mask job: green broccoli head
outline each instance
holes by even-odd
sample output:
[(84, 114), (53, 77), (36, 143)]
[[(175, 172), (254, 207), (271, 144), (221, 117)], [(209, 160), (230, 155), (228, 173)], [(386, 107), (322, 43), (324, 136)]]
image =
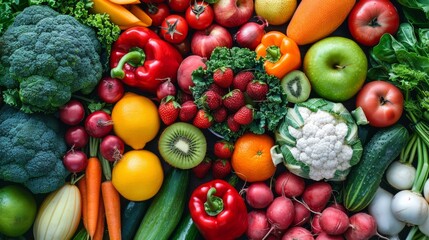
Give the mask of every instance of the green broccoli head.
[(12, 182), (22, 183), (34, 193), (45, 193), (53, 191), (63, 185), (69, 172), (65, 168), (61, 159), (67, 149), (64, 139), (64, 132), (58, 119), (50, 115), (38, 114), (27, 114), (5, 104), (0, 110), (0, 179)]
[(47, 6), (36, 5), (25, 8), (21, 13), (17, 15), (14, 22), (0, 38), (0, 70), (0, 85), (9, 90), (4, 93), (5, 102), (11, 105), (18, 106), (26, 113), (39, 112), (52, 113), (71, 99), (71, 94), (79, 91), (83, 94), (89, 94), (95, 87), (102, 76), (102, 65), (100, 59), (101, 46), (97, 39), (94, 30), (80, 23), (74, 18), (68, 15), (62, 15)]

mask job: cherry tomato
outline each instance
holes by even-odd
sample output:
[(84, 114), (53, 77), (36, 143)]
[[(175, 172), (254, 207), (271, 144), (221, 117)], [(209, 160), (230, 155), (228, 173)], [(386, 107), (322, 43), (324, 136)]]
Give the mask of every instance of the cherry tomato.
[(394, 34), (398, 29), (400, 20), (399, 15), (394, 5), (388, 0), (359, 0), (349, 14), (348, 25), (349, 30), (353, 38), (359, 43), (366, 46), (373, 46), (377, 44), (384, 33)]
[(187, 23), (185, 19), (181, 16), (173, 14), (168, 16), (167, 16), (161, 25), (160, 34), (165, 40), (171, 43), (176, 44), (183, 42), (186, 38), (188, 33), (189, 28)]
[(147, 14), (151, 17), (153, 26), (160, 26), (164, 20), (169, 14), (170, 16), (170, 10), (167, 4), (163, 3), (149, 3), (147, 6)]
[(395, 124), (399, 120), (401, 116), (403, 111), (404, 99), (401, 91), (394, 85), (385, 81), (372, 81), (364, 85), (357, 95), (356, 100), (356, 106), (361, 107), (365, 114), (370, 125), (376, 127), (386, 127)]
[(189, 0), (168, 0), (168, 4), (171, 10), (177, 12), (181, 13), (186, 11), (186, 10), (189, 6), (191, 1)]
[(191, 28), (198, 30), (202, 30), (208, 28), (206, 27), (210, 26), (213, 21), (214, 17), (214, 13), (212, 8), (208, 3), (202, 2), (195, 2), (195, 4), (188, 7), (186, 11), (185, 16), (186, 20)]

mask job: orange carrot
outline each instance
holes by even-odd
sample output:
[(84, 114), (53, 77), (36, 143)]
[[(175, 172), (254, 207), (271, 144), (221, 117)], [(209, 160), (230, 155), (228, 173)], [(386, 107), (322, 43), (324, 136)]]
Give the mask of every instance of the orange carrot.
[(99, 211), (97, 221), (98, 221), (97, 224), (96, 230), (94, 235), (93, 240), (102, 240), (103, 238), (105, 226), (104, 219), (105, 221), (105, 211), (103, 202), (102, 198), (100, 198)]
[(105, 207), (105, 211), (107, 226), (109, 234), (109, 240), (117, 240), (121, 239), (121, 219), (120, 200), (120, 196), (118, 192), (113, 185), (111, 181), (108, 180), (103, 182), (101, 186), (103, 202)]
[(357, 0), (302, 0), (298, 6), (287, 27), (286, 35), (295, 41), (299, 45), (303, 45), (312, 43), (325, 37), (334, 32), (346, 19), (349, 13)]
[(97, 222), (99, 207), (100, 196), (100, 192), (102, 173), (102, 168), (99, 159), (96, 157), (89, 157), (88, 164), (85, 172), (86, 176), (87, 186), (87, 230), (90, 237), (93, 238), (96, 230)]
[(81, 196), (82, 208), (81, 207), (82, 213), (82, 219), (83, 225), (87, 230), (87, 189), (86, 176), (84, 176), (78, 181), (78, 185), (77, 185), (80, 191)]

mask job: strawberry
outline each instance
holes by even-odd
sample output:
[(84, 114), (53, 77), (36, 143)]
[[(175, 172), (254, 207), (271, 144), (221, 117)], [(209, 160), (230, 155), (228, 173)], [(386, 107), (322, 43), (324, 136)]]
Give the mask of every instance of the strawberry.
[(227, 88), (232, 84), (234, 76), (233, 70), (231, 68), (227, 67), (223, 67), (216, 69), (213, 74), (213, 79), (214, 83), (223, 88)]
[(204, 106), (211, 110), (214, 110), (218, 108), (222, 105), (222, 98), (219, 94), (214, 91), (210, 90), (207, 90), (202, 96), (200, 100)]
[(161, 100), (161, 102), (158, 108), (158, 112), (160, 117), (162, 121), (165, 125), (170, 125), (176, 121), (179, 115), (180, 107), (180, 103), (176, 102), (174, 96), (170, 95)]
[(241, 108), (241, 107), (245, 105), (245, 97), (242, 91), (238, 89), (235, 89), (223, 96), (223, 104), (229, 111), (234, 112)]
[(234, 149), (234, 145), (230, 142), (225, 140), (219, 140), (215, 142), (214, 147), (214, 155), (219, 158), (226, 159), (232, 158), (231, 157)]
[(268, 92), (268, 85), (264, 82), (256, 80), (254, 80), (248, 84), (246, 88), (246, 92), (249, 97), (254, 100), (263, 100), (265, 99)]
[(233, 132), (235, 132), (239, 131), (241, 125), (238, 123), (233, 119), (233, 115), (229, 115), (227, 118), (227, 125), (229, 129)]
[(200, 164), (195, 167), (191, 169), (194, 175), (198, 178), (204, 178), (207, 174), (211, 168), (212, 166), (212, 161), (210, 158), (206, 157)]
[(232, 170), (230, 161), (223, 159), (217, 159), (213, 162), (212, 169), (212, 174), (214, 179), (223, 179), (228, 176), (231, 172), (231, 170)]
[(192, 100), (188, 100), (182, 104), (179, 113), (179, 119), (184, 122), (188, 122), (192, 120), (195, 117), (198, 110), (197, 105)]
[(187, 101), (192, 100), (192, 101), (194, 100), (192, 95), (179, 90), (177, 94), (177, 100), (179, 103), (183, 103)]
[(210, 84), (207, 90), (211, 90), (217, 93), (221, 96), (225, 95), (226, 94), (228, 90), (226, 89), (221, 87), (214, 83)]
[(246, 125), (251, 123), (253, 120), (253, 107), (250, 105), (246, 105), (242, 107), (234, 114), (233, 118), (234, 120), (234, 121), (242, 125)]
[(213, 114), (214, 121), (219, 123), (225, 121), (227, 117), (228, 111), (227, 113), (227, 109), (223, 106), (220, 107), (214, 111), (213, 110), (212, 116)]
[(245, 91), (248, 84), (250, 82), (255, 78), (252, 72), (248, 71), (243, 71), (238, 73), (234, 76), (232, 85), (234, 89), (239, 89), (243, 92)]
[(212, 126), (213, 122), (213, 118), (212, 115), (211, 115), (203, 109), (199, 109), (194, 119), (193, 120), (193, 125), (197, 127), (202, 129), (206, 129)]

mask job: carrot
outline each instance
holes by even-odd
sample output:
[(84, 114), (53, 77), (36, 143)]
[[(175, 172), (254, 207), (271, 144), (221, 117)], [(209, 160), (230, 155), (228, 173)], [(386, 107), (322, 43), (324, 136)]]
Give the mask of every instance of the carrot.
[(88, 164), (85, 172), (86, 176), (87, 186), (87, 231), (92, 239), (96, 230), (99, 207), (100, 197), (100, 192), (102, 173), (102, 168), (99, 159), (96, 157), (89, 157)]
[(94, 235), (93, 240), (102, 240), (103, 238), (105, 226), (104, 220), (105, 222), (105, 211), (103, 202), (102, 198), (100, 198), (98, 218), (97, 219), (97, 225), (96, 230)]
[(116, 240), (121, 239), (121, 219), (120, 200), (120, 196), (118, 192), (115, 188), (110, 180), (103, 182), (101, 186), (103, 202), (105, 207), (105, 211), (107, 226), (109, 234), (109, 240)]
[(295, 41), (299, 45), (309, 44), (321, 39), (331, 34), (345, 21), (349, 13), (357, 0), (319, 0), (315, 1), (309, 0), (302, 0), (298, 6), (287, 27), (286, 35)]
[(82, 220), (84, 228), (87, 229), (87, 187), (86, 176), (83, 176), (78, 182), (78, 187), (81, 194), (81, 198), (82, 206), (81, 211), (82, 209)]

